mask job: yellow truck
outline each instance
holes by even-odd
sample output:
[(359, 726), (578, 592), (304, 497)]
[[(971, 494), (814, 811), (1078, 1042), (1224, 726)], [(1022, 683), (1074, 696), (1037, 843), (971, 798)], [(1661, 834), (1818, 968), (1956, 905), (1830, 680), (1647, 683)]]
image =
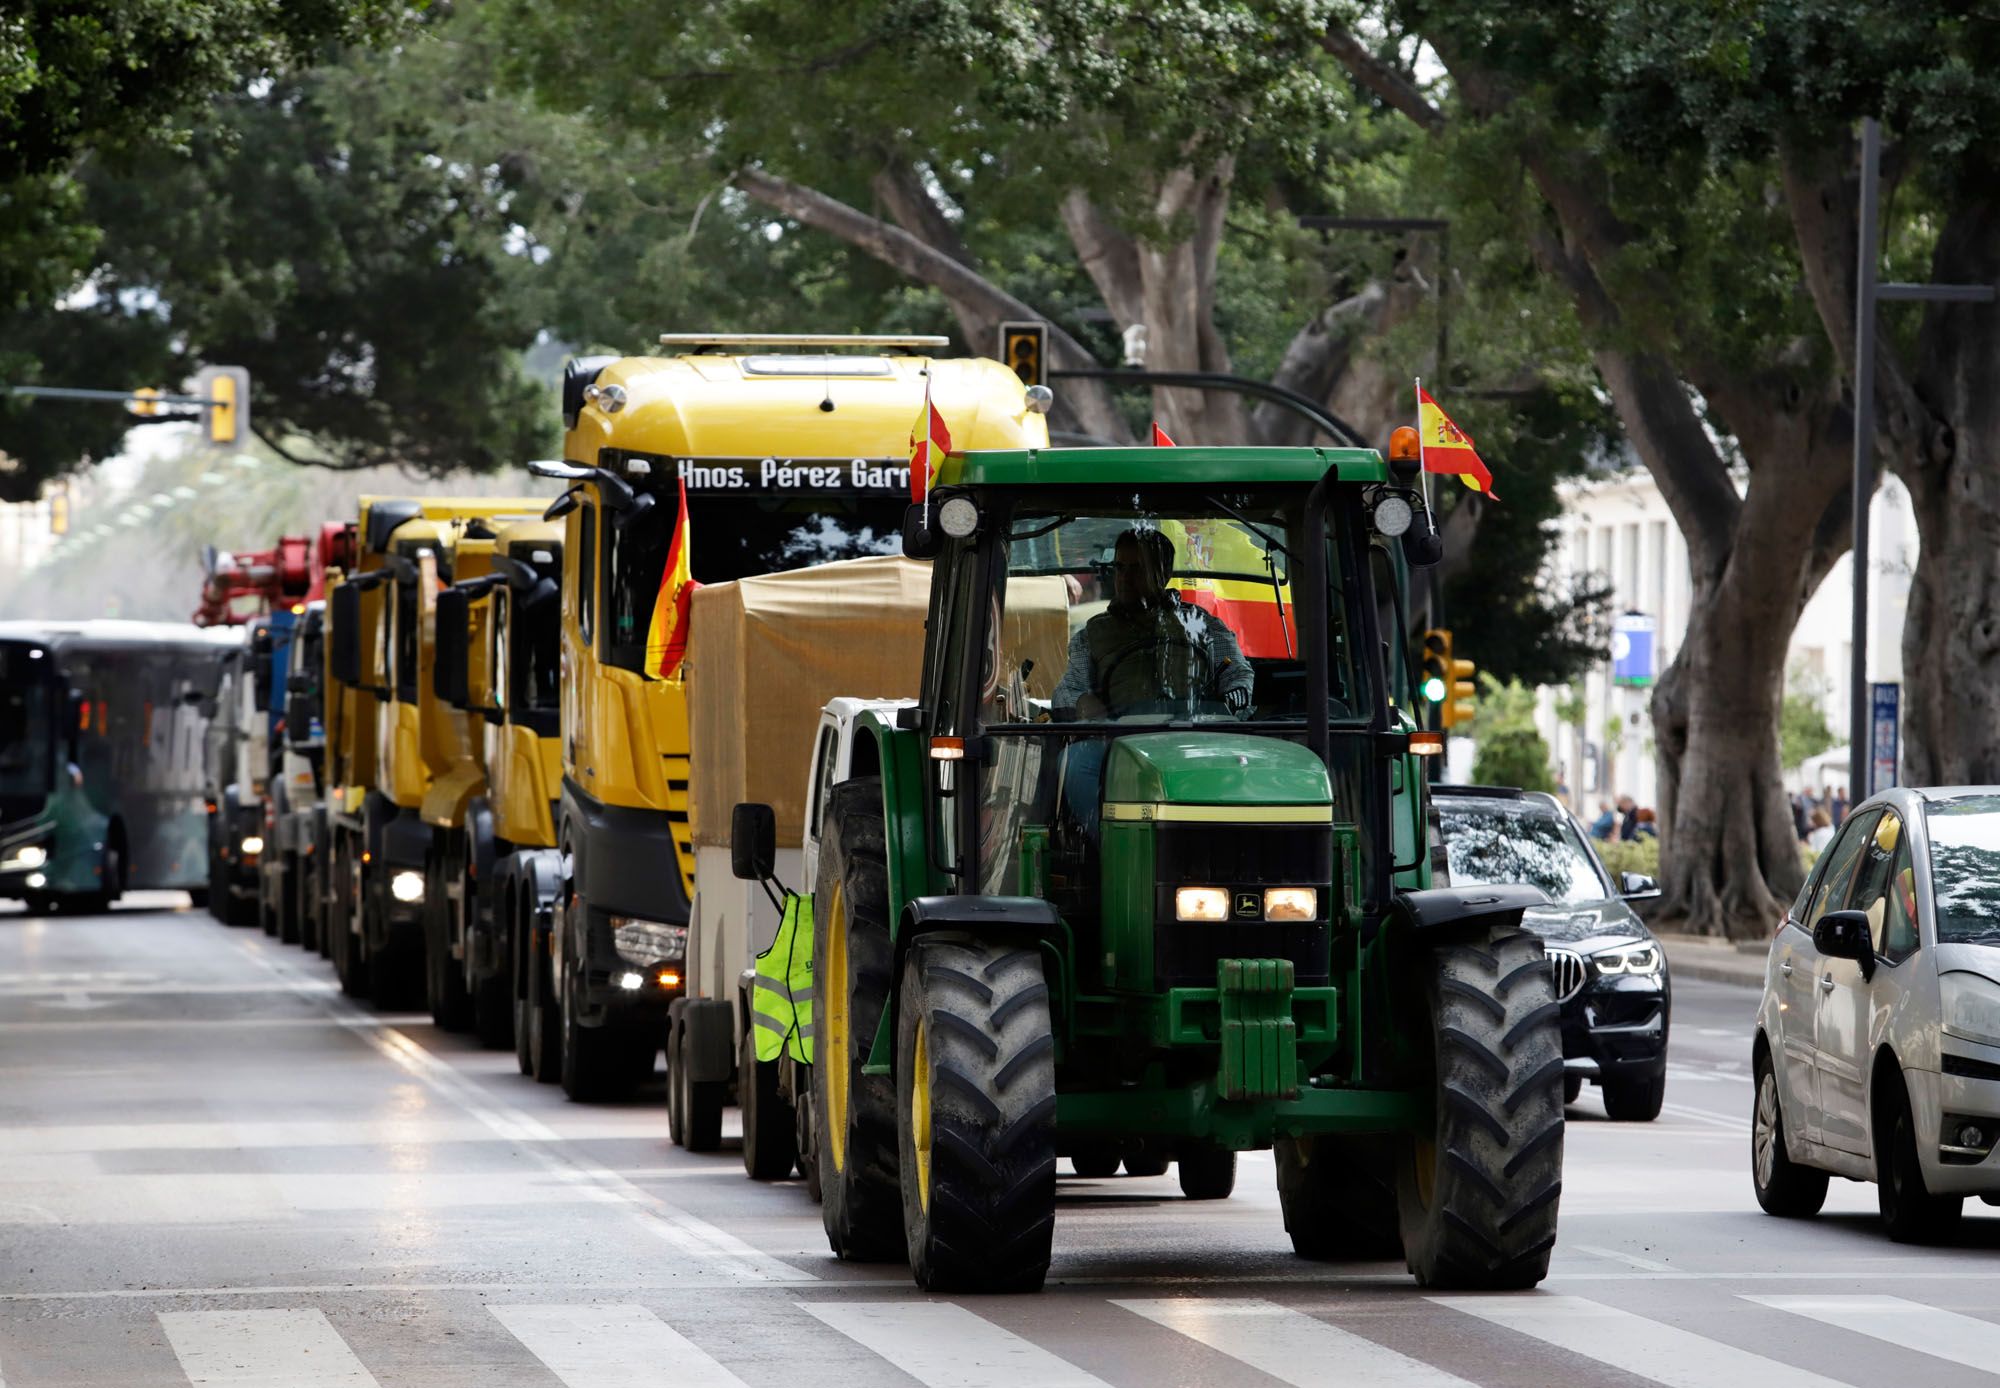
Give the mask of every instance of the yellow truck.
[[(563, 1086), (571, 1098), (617, 1093), (649, 1073), (668, 1036), (668, 1007), (681, 997), (695, 876), (686, 672), (666, 669), (651, 637), (685, 485), (696, 577), (716, 581), (894, 549), (908, 502), (910, 435), (927, 390), (962, 448), (1033, 447), (1046, 443), (1045, 400), (997, 361), (931, 359), (920, 351), (943, 340), (694, 334), (663, 337), (672, 355), (572, 361), (564, 380), (565, 458), (530, 470), (570, 484), (549, 514), (565, 519), (562, 592), (562, 779), (555, 830), (563, 871), (545, 955), (538, 946), (526, 1012), (553, 1014)], [(682, 1083), (728, 1086), (735, 1071), (734, 1029), (722, 1019), (686, 1050)]]

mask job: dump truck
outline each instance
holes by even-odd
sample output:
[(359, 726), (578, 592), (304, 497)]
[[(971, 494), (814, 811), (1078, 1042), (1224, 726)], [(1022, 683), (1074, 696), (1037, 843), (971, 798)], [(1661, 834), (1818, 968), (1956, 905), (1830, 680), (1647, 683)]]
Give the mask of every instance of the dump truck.
[[(688, 334), (662, 336), (672, 356), (574, 360), (564, 374), (565, 457), (530, 469), (570, 485), (548, 514), (565, 519), (562, 594), (562, 778), (556, 834), (564, 874), (550, 937), (536, 945), (526, 1010), (531, 1022), (560, 1036), (560, 1079), (573, 1099), (620, 1092), (648, 1073), (667, 1038), (668, 1008), (683, 992), (679, 975), (695, 884), (686, 678), (659, 641), (655, 616), (685, 499), (696, 579), (716, 581), (865, 553), (893, 544), (909, 492), (909, 439), (927, 389), (961, 439), (976, 447), (1045, 443), (1046, 391), (1032, 397), (1018, 376), (996, 361), (930, 359), (917, 353), (943, 339)], [(734, 1075), (733, 1051), (705, 1053), (690, 1079), (726, 1085)]]
[[(815, 880), (813, 1099), (824, 1228), (838, 1257), (904, 1261), (931, 1292), (1038, 1289), (1049, 1266), (1059, 1156), (1170, 1158), (1190, 1199), (1231, 1191), (1238, 1151), (1274, 1148), (1283, 1220), (1297, 1254), (1314, 1259), (1401, 1256), (1425, 1287), (1526, 1288), (1544, 1277), (1555, 1236), (1563, 1147), (1562, 1050), (1555, 987), (1539, 940), (1519, 925), (1533, 888), (1451, 888), (1433, 882), (1424, 766), (1443, 736), (1415, 728), (1391, 679), (1384, 614), (1406, 611), (1395, 551), (1411, 547), (1417, 461), (1361, 449), (1184, 447), (970, 451), (946, 461), (937, 491), (904, 521), (905, 553), (934, 562), (919, 706), (859, 720), (877, 771), (831, 787)], [(734, 856), (753, 878), (775, 865), (769, 815), (744, 814)], [(1067, 642), (1052, 664), (1041, 610), (1061, 593)]]
[(524, 1006), (525, 955), (538, 924), (545, 931), (559, 875), (553, 824), (560, 774), (559, 636), (562, 527), (560, 523), (533, 519), (497, 528), (482, 577), (464, 571), (438, 598), (434, 682), (437, 695), (470, 718), (482, 775), (478, 784), (454, 783), (453, 798), (463, 797), (454, 814), (432, 817), (443, 779), (426, 802), (426, 817), (434, 825), (428, 898), (437, 913), (435, 930), (452, 977), (452, 998), (464, 998), (464, 1016), (482, 1043), (493, 1048), (514, 1044), (523, 1074), (535, 1074), (538, 1060), (529, 1043), (541, 1041), (540, 1071), (554, 1078), (554, 1053), (517, 1014)]
[(702, 587), (694, 596), (686, 667), (691, 733), (691, 799), (695, 868), (694, 912), (686, 956), (686, 996), (670, 1005), (667, 1063), (670, 1132), (677, 1143), (700, 1152), (720, 1146), (722, 1111), (733, 1088), (745, 1112), (745, 1169), (762, 1180), (788, 1177), (797, 1159), (795, 1101), (805, 1090), (789, 1056), (757, 1062), (752, 1042), (751, 982), (755, 956), (770, 946), (780, 920), (777, 899), (731, 873), (732, 808), (741, 801), (768, 802), (776, 815), (779, 878), (790, 889), (810, 894), (810, 848), (819, 824), (811, 781), (849, 774), (842, 732), (852, 721), (823, 718), (823, 705), (842, 692), (878, 700), (914, 697), (922, 662), (922, 624), (929, 593), (928, 567), (896, 556), (833, 563)]

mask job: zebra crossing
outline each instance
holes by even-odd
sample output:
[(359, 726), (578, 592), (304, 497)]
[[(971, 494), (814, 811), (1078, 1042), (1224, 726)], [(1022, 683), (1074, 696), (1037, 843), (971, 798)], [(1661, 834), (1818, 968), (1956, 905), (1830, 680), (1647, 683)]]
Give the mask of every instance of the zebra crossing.
[[(1883, 1382), (1882, 1360), (1857, 1358), (1855, 1346), (1898, 1352), (1897, 1372), (1936, 1382), (1949, 1366), (2000, 1374), (2000, 1321), (1890, 1295), (1721, 1293), (1695, 1319), (1704, 1330), (1585, 1296), (1543, 1291), (1525, 1294), (1397, 1298), (1396, 1310), (1428, 1320), (1464, 1318), (1454, 1330), (1483, 1337), (1479, 1362), (1511, 1366), (1534, 1381), (1600, 1382), (1606, 1374), (1678, 1388), (1839, 1388)], [(160, 1311), (155, 1315), (174, 1365), (190, 1388), (392, 1388), (397, 1383), (561, 1384), (566, 1388), (744, 1388), (799, 1376), (783, 1359), (722, 1343), (712, 1320), (677, 1326), (685, 1310), (624, 1303), (549, 1304), (492, 1302), (469, 1312), (484, 1324), (451, 1331), (461, 1345), (486, 1343), (479, 1363), (425, 1362), (415, 1380), (408, 1344), (386, 1352), (376, 1318), (350, 1320), (344, 1333), (320, 1308)], [(787, 1288), (751, 1310), (762, 1337), (800, 1365), (825, 1362), (836, 1343), (858, 1356), (841, 1381), (918, 1383), (927, 1388), (1112, 1388), (1160, 1381), (1157, 1356), (1120, 1354), (1091, 1370), (1001, 1322), (1013, 1312), (1047, 1306), (1056, 1298), (977, 1302), (833, 1298), (818, 1289)], [(1222, 1358), (1229, 1383), (1363, 1384), (1385, 1388), (1477, 1388), (1485, 1379), (1385, 1344), (1380, 1310), (1354, 1304), (1286, 1305), (1264, 1297), (1187, 1296), (1110, 1297), (1088, 1307), (1093, 1314), (1132, 1318), (1119, 1335), (1159, 1335)], [(5, 1327), (0, 1325), (0, 1388), (33, 1388), (51, 1368), (62, 1383), (172, 1382), (169, 1366), (94, 1367), (86, 1358), (58, 1366), (43, 1355), (24, 1376), (7, 1360)], [(1841, 1350), (1831, 1374), (1758, 1351), (1816, 1342)], [(1062, 1348), (1077, 1354), (1073, 1329)]]

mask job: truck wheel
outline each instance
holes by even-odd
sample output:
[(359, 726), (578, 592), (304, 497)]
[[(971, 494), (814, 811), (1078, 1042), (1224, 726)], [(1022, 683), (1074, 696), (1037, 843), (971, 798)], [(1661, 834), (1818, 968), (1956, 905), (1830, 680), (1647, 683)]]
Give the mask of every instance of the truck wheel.
[(686, 1129), (683, 1093), (680, 1082), (683, 1066), (681, 1041), (678, 1026), (670, 1020), (668, 1036), (665, 1046), (665, 1061), (667, 1077), (666, 1115), (669, 1140), (676, 1147), (686, 1148)]
[(566, 1097), (576, 1101), (597, 1101), (613, 1097), (622, 1090), (630, 1069), (616, 1049), (619, 1038), (609, 1026), (585, 1027), (580, 1020), (579, 982), (573, 969), (564, 969), (560, 1018), (560, 1082)]
[(854, 1261), (900, 1261), (905, 1249), (901, 1193), (898, 1180), (896, 1094), (893, 1078), (863, 1074), (891, 985), (892, 958), (881, 778), (864, 777), (837, 784), (828, 795), (819, 879), (825, 900), (815, 912), (815, 1058), (812, 1101), (823, 1221), (833, 1253)]
[(1544, 1279), (1556, 1233), (1564, 1128), (1561, 1086), (1563, 1067), (1558, 1000), (1539, 940), (1515, 929), (1479, 942), (1450, 943), (1411, 956), (1422, 990), (1405, 995), (1426, 1004), (1435, 1114), (1434, 1126), (1415, 1137), (1401, 1163), (1397, 1190), (1407, 1264), (1421, 1286), (1474, 1290), (1527, 1289)]
[(1178, 1178), (1184, 1197), (1193, 1200), (1218, 1200), (1228, 1198), (1233, 1191), (1236, 1177), (1237, 1155), (1234, 1151), (1204, 1144), (1182, 1150), (1177, 1157)]
[(790, 1178), (796, 1161), (794, 1115), (779, 1093), (779, 1061), (760, 1062), (756, 1059), (754, 1031), (745, 1030), (739, 1043), (738, 1086), (743, 1134), (742, 1157), (747, 1176), (756, 1181), (776, 1181)]
[(555, 1007), (546, 979), (547, 965), (539, 962), (532, 969), (527, 1002), (527, 1030), (530, 1073), (538, 1083), (553, 1084), (559, 1079), (561, 1068), (560, 1030)]
[(1663, 1069), (1657, 1074), (1636, 1078), (1603, 1081), (1601, 1085), (1602, 1096), (1607, 1115), (1612, 1121), (1629, 1122), (1656, 1120), (1662, 1111), (1666, 1076)]
[(674, 1105), (680, 1114), (682, 1143), (690, 1152), (705, 1153), (719, 1150), (721, 1143), (722, 1113), (725, 1106), (727, 1081), (693, 1081), (683, 1043), (678, 1064), (670, 1067), (670, 1082), (676, 1091)]
[(898, 1085), (903, 1211), (910, 1265), (917, 1284), (928, 1292), (1033, 1291), (1042, 1287), (1050, 1263), (1056, 1187), (1054, 1045), (1042, 959), (1038, 950), (1010, 945), (928, 938), (917, 941), (906, 958), (898, 1018)]
[(507, 1049), (514, 1041), (514, 1026), (512, 980), (506, 973), (499, 973), (479, 981), (472, 993), (473, 1030), (480, 1044), (489, 1049)]
[(355, 900), (361, 889), (350, 837), (343, 833), (335, 849), (334, 875), (326, 924), (331, 954), (343, 994), (358, 998), (367, 992), (367, 971), (360, 956), (360, 939), (354, 928)]
[(449, 900), (445, 893), (443, 866), (435, 855), (427, 855), (423, 929), (427, 1001), (434, 1023), (443, 1030), (453, 1032), (468, 1030), (472, 1022), (472, 1000), (464, 982), (461, 963), (450, 958)]
[(297, 854), (287, 854), (283, 860), (284, 868), (280, 876), (281, 888), (277, 895), (276, 910), (280, 943), (296, 945), (302, 940), (303, 928), (298, 907), (296, 886), (301, 876), (301, 860)]
[(1396, 1199), (1381, 1158), (1353, 1140), (1324, 1135), (1301, 1138), (1280, 1138), (1275, 1145), (1278, 1190), (1286, 1228), (1297, 1256), (1321, 1261), (1369, 1261), (1401, 1258), (1404, 1252), (1396, 1210)]
[(809, 1198), (816, 1204), (823, 1200), (816, 1144), (817, 1140), (811, 1069), (781, 1056), (780, 1067), (790, 1066), (791, 1072), (791, 1108), (794, 1118), (793, 1136), (799, 1171), (804, 1181)]

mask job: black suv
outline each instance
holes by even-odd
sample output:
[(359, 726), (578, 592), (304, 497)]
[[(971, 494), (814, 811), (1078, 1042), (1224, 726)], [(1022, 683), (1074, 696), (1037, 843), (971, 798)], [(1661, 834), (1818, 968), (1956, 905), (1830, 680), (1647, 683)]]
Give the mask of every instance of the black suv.
[(1671, 989), (1664, 950), (1627, 902), (1658, 896), (1653, 879), (1629, 872), (1616, 887), (1573, 816), (1550, 794), (1498, 787), (1434, 786), (1452, 886), (1523, 883), (1542, 889), (1552, 904), (1528, 911), (1522, 924), (1544, 938), (1562, 1008), (1566, 1101), (1576, 1100), (1586, 1079), (1600, 1085), (1607, 1116), (1623, 1122), (1656, 1119), (1663, 1103)]

